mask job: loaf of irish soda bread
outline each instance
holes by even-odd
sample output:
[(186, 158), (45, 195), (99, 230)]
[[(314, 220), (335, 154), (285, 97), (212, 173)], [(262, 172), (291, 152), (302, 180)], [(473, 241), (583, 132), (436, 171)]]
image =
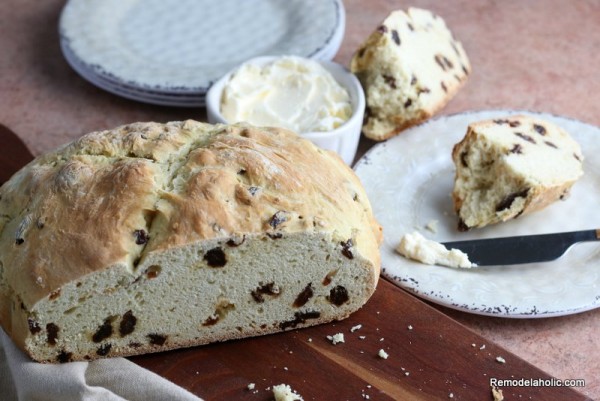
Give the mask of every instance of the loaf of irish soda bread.
[(38, 362), (60, 362), (139, 354), (289, 330), (344, 318), (361, 307), (375, 290), (380, 267), (379, 246), (382, 231), (373, 217), (368, 199), (356, 175), (333, 153), (322, 150), (289, 131), (241, 126), (214, 126), (193, 121), (167, 123), (138, 123), (91, 134), (31, 162), (0, 188), (0, 324), (16, 343)]
[(471, 67), (466, 54), (460, 42), (454, 38), (442, 18), (427, 10), (411, 8), (406, 12), (399, 10), (391, 13), (356, 51), (351, 62), (351, 69), (358, 77), (365, 90), (367, 106), (363, 128), (363, 133), (369, 138), (380, 141), (391, 137), (407, 127), (414, 125), (430, 117), (447, 104), (467, 80)]
[(468, 128), (466, 135), (453, 149), (452, 156), (456, 171), (453, 193), (454, 206), (459, 218), (459, 229), (463, 231), (472, 228), (505, 221), (543, 208), (553, 202), (566, 198), (572, 186), (583, 174), (582, 164), (583, 158), (580, 146), (560, 127), (537, 118), (520, 115), (472, 123)]

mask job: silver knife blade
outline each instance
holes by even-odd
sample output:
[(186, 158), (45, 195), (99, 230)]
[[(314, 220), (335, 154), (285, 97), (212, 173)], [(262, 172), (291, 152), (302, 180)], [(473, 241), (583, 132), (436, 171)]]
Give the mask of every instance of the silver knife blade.
[(579, 242), (600, 240), (600, 229), (587, 230), (557, 233), (494, 238), (446, 242), (442, 244), (449, 249), (458, 249), (466, 253), (471, 261), (479, 266), (502, 265), (509, 265), (551, 261), (560, 257), (573, 245)]

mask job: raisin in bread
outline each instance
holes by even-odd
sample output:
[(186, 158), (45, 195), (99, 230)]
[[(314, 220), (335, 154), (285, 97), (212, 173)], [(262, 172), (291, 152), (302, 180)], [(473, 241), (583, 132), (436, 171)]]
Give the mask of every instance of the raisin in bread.
[(364, 304), (375, 289), (379, 274), (381, 229), (373, 217), (368, 199), (357, 177), (334, 153), (322, 150), (288, 130), (261, 129), (243, 125), (225, 126), (188, 121), (168, 123), (137, 123), (107, 131), (91, 133), (54, 152), (35, 159), (0, 188), (0, 324), (16, 343), (38, 362), (60, 362), (139, 354), (294, 329), (345, 318)]
[(370, 139), (381, 141), (391, 137), (408, 127), (416, 124), (430, 117), (443, 108), (465, 83), (470, 72), (470, 63), (460, 42), (454, 38), (442, 18), (426, 10), (414, 8), (409, 8), (407, 12), (399, 10), (392, 12), (358, 49), (351, 62), (351, 71), (357, 75), (365, 91), (367, 105), (363, 133)]
[(573, 185), (583, 174), (582, 166), (583, 156), (579, 145), (561, 128), (549, 122), (527, 116), (521, 115), (477, 122), (470, 124), (465, 137), (453, 147), (452, 157), (456, 170), (453, 194), (454, 205), (459, 218), (459, 229), (463, 231), (475, 227), (481, 227), (515, 218), (523, 214), (538, 210), (560, 199), (565, 199)]

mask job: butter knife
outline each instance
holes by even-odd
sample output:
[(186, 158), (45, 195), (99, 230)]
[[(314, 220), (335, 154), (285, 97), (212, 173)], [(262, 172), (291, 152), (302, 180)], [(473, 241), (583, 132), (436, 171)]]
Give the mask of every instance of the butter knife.
[(481, 239), (447, 242), (442, 244), (449, 249), (459, 249), (468, 255), (470, 261), (480, 266), (499, 265), (509, 265), (553, 261), (560, 257), (573, 245), (580, 242), (596, 241), (600, 240), (600, 229), (534, 235)]

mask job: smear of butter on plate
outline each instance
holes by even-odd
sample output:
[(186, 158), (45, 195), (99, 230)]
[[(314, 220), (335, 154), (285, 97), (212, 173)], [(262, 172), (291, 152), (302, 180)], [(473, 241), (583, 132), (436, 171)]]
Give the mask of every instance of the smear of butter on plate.
[(396, 248), (396, 252), (406, 257), (420, 262), (425, 264), (434, 265), (438, 265), (457, 268), (467, 268), (476, 267), (476, 264), (470, 261), (467, 254), (457, 249), (451, 249), (449, 250), (440, 243), (427, 239), (417, 231), (403, 235), (398, 246)]

